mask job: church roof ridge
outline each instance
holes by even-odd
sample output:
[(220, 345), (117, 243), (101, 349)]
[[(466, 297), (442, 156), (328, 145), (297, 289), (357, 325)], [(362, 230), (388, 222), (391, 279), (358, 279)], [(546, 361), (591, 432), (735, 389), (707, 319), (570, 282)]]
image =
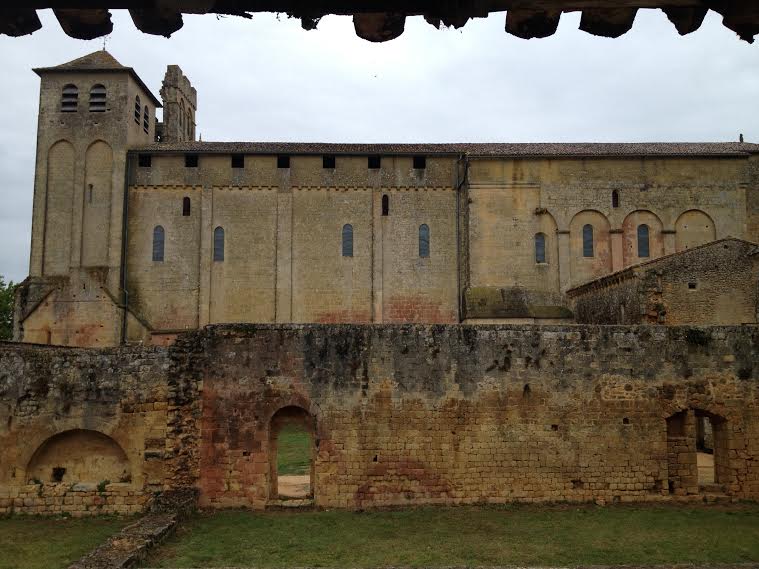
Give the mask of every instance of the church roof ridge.
[(420, 154), (465, 154), (473, 158), (504, 157), (570, 157), (661, 156), (746, 156), (759, 152), (759, 144), (734, 142), (690, 142), (588, 143), (338, 143), (316, 142), (232, 142), (187, 141), (172, 143), (156, 143), (132, 149), (136, 151), (151, 152), (169, 152), (276, 154)]

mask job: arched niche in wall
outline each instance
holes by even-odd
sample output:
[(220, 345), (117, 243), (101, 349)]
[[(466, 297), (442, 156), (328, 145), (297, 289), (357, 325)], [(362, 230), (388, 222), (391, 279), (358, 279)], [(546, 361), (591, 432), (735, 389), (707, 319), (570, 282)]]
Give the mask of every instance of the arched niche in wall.
[[(627, 266), (659, 257), (664, 256), (663, 224), (659, 217), (649, 210), (637, 210), (628, 214), (622, 223), (623, 239), (623, 266)], [(644, 243), (640, 243), (641, 238), (645, 239), (646, 232), (648, 236), (646, 248)], [(642, 226), (646, 227), (647, 231), (641, 231)], [(649, 255), (645, 256), (646, 249)], [(644, 253), (643, 257), (638, 254)]]
[(697, 209), (693, 209), (684, 212), (679, 216), (675, 224), (676, 238), (676, 251), (681, 251), (712, 241), (716, 239), (716, 229), (713, 221), (711, 217), (703, 211)]
[(28, 464), (26, 474), (27, 481), (38, 480), (44, 483), (99, 483), (106, 480), (113, 482), (131, 482), (131, 471), (128, 459), (123, 449), (110, 437), (97, 431), (76, 429), (57, 434), (45, 440), (34, 453)]
[(68, 140), (60, 140), (52, 145), (48, 151), (47, 159), (44, 242), (43, 265), (43, 275), (64, 275), (68, 273), (70, 264), (72, 220), (75, 156), (74, 146)]
[[(612, 272), (612, 263), (610, 239), (610, 225), (606, 216), (595, 210), (584, 210), (577, 213), (570, 222), (570, 260), (572, 285), (578, 284), (607, 274)], [(588, 238), (592, 234), (592, 248), (588, 247)], [(592, 231), (587, 231), (587, 226), (592, 226)]]
[(85, 155), (85, 184), (83, 214), (82, 254), (82, 264), (87, 267), (104, 266), (108, 264), (108, 250), (110, 227), (112, 182), (113, 176), (113, 154), (111, 146), (102, 140), (98, 140), (89, 146)]

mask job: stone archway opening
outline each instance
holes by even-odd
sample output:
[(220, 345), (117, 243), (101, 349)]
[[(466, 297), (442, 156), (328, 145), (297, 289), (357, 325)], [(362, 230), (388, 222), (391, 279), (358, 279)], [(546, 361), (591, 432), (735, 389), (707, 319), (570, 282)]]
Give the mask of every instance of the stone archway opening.
[(289, 406), (281, 409), (272, 417), (269, 432), (270, 488), (270, 498), (277, 500), (301, 500), (314, 498), (314, 461), (316, 450), (315, 418), (305, 410), (296, 406)]
[(694, 412), (695, 420), (696, 451), (698, 472), (698, 485), (701, 490), (721, 490), (728, 477), (728, 447), (726, 438), (726, 422), (724, 418), (707, 412), (698, 410)]
[(730, 478), (727, 422), (724, 417), (701, 410), (687, 409), (674, 414), (666, 420), (669, 479), (668, 483), (670, 493), (676, 495), (685, 495), (703, 493), (724, 493)]

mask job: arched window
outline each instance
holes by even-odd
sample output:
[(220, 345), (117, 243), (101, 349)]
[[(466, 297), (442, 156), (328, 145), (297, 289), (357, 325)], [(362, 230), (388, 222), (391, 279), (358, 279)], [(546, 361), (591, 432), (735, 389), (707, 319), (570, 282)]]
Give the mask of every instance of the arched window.
[(190, 216), (191, 212), (191, 201), (190, 197), (184, 197), (182, 203), (182, 215), (185, 216)]
[(106, 112), (106, 105), (107, 95), (105, 86), (101, 84), (96, 84), (90, 89), (89, 108), (89, 112)]
[(342, 229), (342, 257), (353, 257), (353, 229), (351, 224), (345, 224)]
[(535, 236), (535, 263), (546, 263), (545, 233), (537, 233)]
[(616, 189), (612, 193), (612, 206), (613, 208), (617, 208), (620, 206), (620, 202), (619, 193)]
[(382, 211), (381, 215), (384, 216), (388, 216), (389, 214), (389, 196), (387, 195), (383, 195), (381, 204), (382, 208), (381, 211)]
[(419, 242), (418, 246), (419, 250), (419, 257), (424, 258), (429, 257), (430, 253), (430, 233), (429, 228), (426, 224), (422, 224), (419, 228)]
[(214, 231), (213, 254), (213, 261), (224, 261), (225, 251), (225, 235), (223, 227), (217, 227)]
[(649, 240), (649, 226), (645, 224), (638, 225), (637, 232), (638, 257), (644, 258), (645, 257), (649, 257), (650, 253)]
[(165, 235), (164, 228), (159, 225), (154, 228), (153, 233), (152, 261), (156, 262), (164, 262), (164, 247)]
[(135, 122), (139, 125), (140, 124), (141, 112), (142, 107), (139, 95), (138, 94), (135, 98), (134, 109), (134, 118)]
[(594, 257), (593, 227), (590, 223), (583, 226), (582, 238), (583, 240), (583, 257)]
[(61, 105), (61, 112), (76, 112), (78, 104), (78, 88), (72, 84), (67, 84), (62, 88)]
[(149, 133), (149, 110), (148, 105), (144, 106), (143, 115), (143, 129), (145, 133)]

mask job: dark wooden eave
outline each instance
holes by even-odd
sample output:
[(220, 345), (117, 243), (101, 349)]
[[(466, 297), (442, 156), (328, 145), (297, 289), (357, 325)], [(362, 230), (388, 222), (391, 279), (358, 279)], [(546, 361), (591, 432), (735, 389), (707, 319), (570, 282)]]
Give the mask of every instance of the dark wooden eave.
[(423, 16), (431, 25), (461, 27), (471, 18), (484, 17), (493, 12), (506, 11), (505, 28), (508, 33), (524, 39), (548, 37), (556, 31), (561, 14), (565, 12), (582, 11), (580, 29), (595, 35), (614, 38), (626, 33), (632, 26), (638, 9), (661, 9), (682, 36), (699, 28), (708, 10), (713, 10), (722, 16), (724, 25), (750, 44), (759, 30), (759, 0), (43, 0), (13, 1), (9, 0), (0, 6), (0, 34), (19, 36), (32, 33), (42, 27), (35, 10), (52, 8), (63, 29), (69, 36), (80, 39), (91, 39), (111, 33), (113, 27), (109, 9), (128, 9), (137, 28), (146, 33), (169, 36), (183, 26), (183, 14), (215, 14), (248, 17), (257, 12), (283, 13), (301, 20), (304, 29), (314, 29), (322, 17), (329, 14), (352, 15), (357, 35), (369, 41), (380, 42), (394, 39), (403, 33), (406, 16)]

